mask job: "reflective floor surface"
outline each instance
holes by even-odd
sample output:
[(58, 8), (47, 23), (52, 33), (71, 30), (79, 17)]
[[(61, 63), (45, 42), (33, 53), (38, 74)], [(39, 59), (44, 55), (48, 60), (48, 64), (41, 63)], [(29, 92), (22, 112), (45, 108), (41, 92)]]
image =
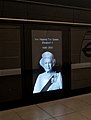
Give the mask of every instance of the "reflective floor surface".
[(62, 99), (53, 101), (46, 102), (38, 104), (27, 106), (16, 108), (8, 110), (0, 111), (0, 120), (91, 120), (91, 93), (87, 93), (89, 94), (86, 94), (78, 96), (67, 98)]

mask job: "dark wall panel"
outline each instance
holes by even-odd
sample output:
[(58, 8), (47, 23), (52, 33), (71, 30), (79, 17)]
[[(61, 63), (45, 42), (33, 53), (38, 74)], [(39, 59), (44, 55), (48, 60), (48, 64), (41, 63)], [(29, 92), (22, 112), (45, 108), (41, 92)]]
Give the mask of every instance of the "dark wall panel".
[[(67, 8), (63, 7), (65, 8), (57, 7), (56, 8), (56, 15), (55, 16), (56, 20), (61, 21), (67, 22), (65, 21), (69, 22), (73, 22), (73, 9)], [(54, 9), (55, 9), (55, 8), (54, 7)]]
[[(28, 2), (25, 0), (27, 2), (19, 2), (11, 1), (13, 2), (9, 1), (0, 1), (0, 16), (2, 17), (17, 18), (21, 19), (21, 18), (25, 19), (29, 18), (27, 19), (45, 20), (57, 21), (70, 22), (76, 22), (91, 23), (91, 10), (81, 9), (66, 7), (58, 6), (49, 5), (41, 4), (37, 4), (29, 2)], [(87, 6), (87, 3), (89, 8), (89, 5), (90, 1), (88, 1), (88, 3), (84, 0), (83, 2), (79, 1), (75, 1), (75, 3), (71, 1), (69, 3), (70, 6), (72, 3), (73, 7), (75, 4), (78, 4), (80, 8), (80, 5), (86, 3)], [(57, 4), (56, 3), (63, 5), (60, 3), (64, 1), (59, 1), (57, 2), (57, 1), (53, 3)], [(65, 6), (68, 1), (66, 0), (64, 3)], [(39, 1), (42, 2), (42, 1), (43, 0)], [(47, 2), (49, 2), (48, 0)]]
[(4, 24), (0, 24), (0, 102), (4, 102), (9, 101), (21, 99), (22, 95), (22, 86), (21, 69), (21, 61), (22, 63), (21, 54), (21, 29), (20, 25), (16, 24), (18, 25), (10, 24), (12, 25), (8, 24), (10, 25)]
[(78, 22), (87, 23), (91, 23), (91, 10), (76, 10), (75, 8), (74, 13), (74, 22)]
[(21, 45), (20, 38), (20, 26), (15, 26), (5, 25), (7, 26), (3, 25), (0, 25), (0, 70), (7, 69), (11, 69), (20, 68), (21, 66), (21, 50), (20, 45), (21, 47), (20, 43)]
[(1, 0), (0, 2), (0, 17), (2, 17), (3, 6), (3, 2)]
[[(76, 7), (87, 8), (91, 8), (91, 0), (69, 0), (71, 1), (67, 0), (32, 0), (34, 3), (35, 2), (39, 2), (51, 4), (54, 4), (67, 6)], [(23, 1), (27, 1), (27, 0), (25, 0)], [(31, 0), (28, 0), (29, 1), (31, 1)]]
[(72, 81), (71, 79), (71, 85), (72, 89), (77, 89), (82, 88), (91, 87), (91, 68), (90, 67), (88, 68), (74, 69), (72, 71), (71, 75), (72, 79), (71, 77)]
[(18, 100), (22, 98), (22, 86), (21, 82), (22, 84), (21, 77), (22, 76), (3, 76), (5, 77), (0, 77), (0, 102), (5, 102), (14, 100)]
[(56, 7), (44, 5), (33, 4), (29, 4), (31, 5), (28, 5), (28, 19), (32, 18), (30, 19), (44, 20), (51, 20), (54, 21), (52, 20), (61, 21), (68, 21), (72, 22), (73, 20), (73, 9), (66, 8)]
[(26, 9), (27, 11), (27, 5), (24, 3), (16, 2), (12, 2), (4, 1), (3, 4), (3, 17), (17, 18), (27, 18), (27, 14)]

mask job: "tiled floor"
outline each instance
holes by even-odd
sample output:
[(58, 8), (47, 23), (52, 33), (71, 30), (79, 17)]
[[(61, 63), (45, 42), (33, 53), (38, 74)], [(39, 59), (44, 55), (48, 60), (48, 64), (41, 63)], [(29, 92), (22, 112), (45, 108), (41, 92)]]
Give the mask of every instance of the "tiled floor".
[(27, 106), (13, 109), (2, 111), (0, 111), (0, 120), (91, 120), (91, 93), (87, 94), (86, 94), (78, 96), (62, 99), (48, 102), (46, 102), (34, 105)]

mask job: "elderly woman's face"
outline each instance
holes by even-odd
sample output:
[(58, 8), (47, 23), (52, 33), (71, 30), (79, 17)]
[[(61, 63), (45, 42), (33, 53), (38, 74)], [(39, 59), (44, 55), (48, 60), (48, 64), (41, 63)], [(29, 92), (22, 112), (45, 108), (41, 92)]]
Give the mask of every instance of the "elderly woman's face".
[(44, 59), (43, 68), (44, 68), (46, 72), (50, 72), (51, 71), (53, 66), (52, 59), (50, 58), (46, 58)]

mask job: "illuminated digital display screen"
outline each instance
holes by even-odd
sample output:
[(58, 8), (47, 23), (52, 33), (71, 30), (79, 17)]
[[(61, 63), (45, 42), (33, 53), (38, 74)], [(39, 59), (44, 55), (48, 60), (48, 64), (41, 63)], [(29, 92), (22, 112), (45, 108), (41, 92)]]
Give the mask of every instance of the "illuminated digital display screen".
[(58, 31), (44, 30), (32, 30), (32, 61), (33, 77), (32, 75), (33, 81), (33, 93), (37, 93), (49, 91), (62, 89), (63, 88), (62, 81), (62, 31)]

